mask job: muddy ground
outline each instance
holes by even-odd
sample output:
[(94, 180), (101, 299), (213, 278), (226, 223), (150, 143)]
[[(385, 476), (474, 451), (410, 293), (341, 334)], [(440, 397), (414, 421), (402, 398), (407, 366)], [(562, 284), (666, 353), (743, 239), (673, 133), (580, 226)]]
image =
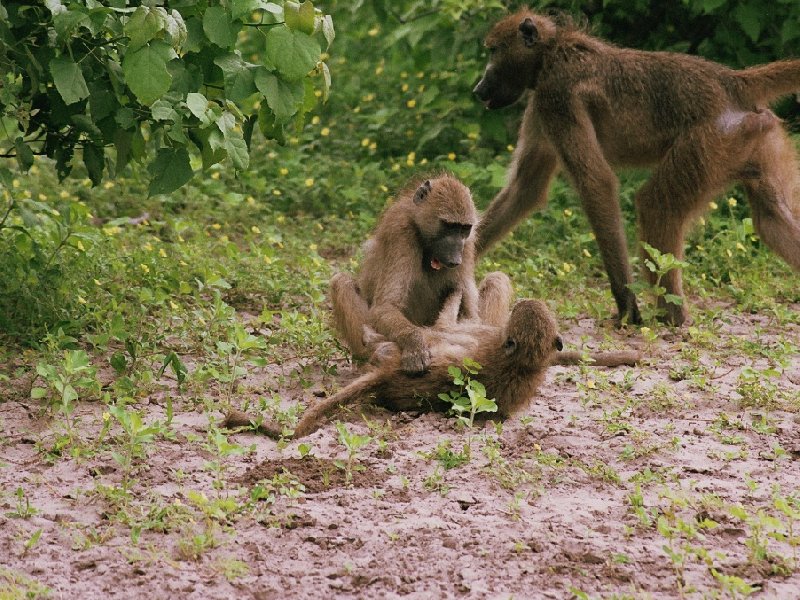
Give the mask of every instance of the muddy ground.
[[(227, 441), (241, 448), (208, 444), (209, 420), (223, 418), (190, 395), (175, 399), (169, 436), (156, 436), (130, 470), (130, 497), (119, 494), (125, 473), (111, 453), (121, 449), (119, 426), (112, 427), (100, 446), (77, 457), (47, 455), (64, 424), (29, 396), (30, 377), (10, 378), (0, 404), (0, 597), (161, 598), (665, 598), (800, 597), (798, 550), (800, 477), (800, 360), (795, 353), (774, 377), (765, 376), (746, 388), (747, 374), (775, 367), (774, 352), (800, 345), (800, 326), (776, 324), (765, 315), (740, 315), (722, 310), (712, 333), (664, 330), (650, 343), (587, 319), (564, 322), (564, 340), (575, 345), (638, 345), (648, 358), (642, 367), (607, 370), (578, 367), (555, 367), (525, 414), (496, 427), (491, 421), (466, 431), (445, 415), (367, 412), (371, 427), (357, 414), (343, 417), (350, 430), (374, 439), (355, 456), (349, 478), (343, 466), (347, 455), (332, 424), (303, 440), (310, 448), (293, 441), (283, 446), (247, 431), (231, 434)], [(242, 383), (251, 397), (273, 394), (314, 401), (313, 389), (281, 388), (267, 369), (253, 371)], [(101, 431), (105, 406), (100, 402), (78, 403), (79, 436), (89, 447)], [(147, 421), (166, 419), (165, 390), (156, 387), (151, 396), (136, 400)], [(316, 388), (333, 388), (353, 375), (344, 362), (337, 380), (318, 378)], [(469, 445), (468, 461), (456, 464), (465, 444)]]

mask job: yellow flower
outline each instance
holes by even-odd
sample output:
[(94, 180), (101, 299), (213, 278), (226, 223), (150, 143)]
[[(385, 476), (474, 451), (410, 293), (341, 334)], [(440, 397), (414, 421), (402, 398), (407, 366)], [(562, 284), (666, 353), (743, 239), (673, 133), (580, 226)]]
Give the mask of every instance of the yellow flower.
[(145, 264), (140, 264), (140, 269), (146, 274), (150, 272), (149, 266)]
[(425, 88), (425, 85), (423, 84), (419, 86), (418, 87), (418, 93), (420, 93), (424, 92)]
[(323, 127), (320, 132), (321, 135), (324, 136), (329, 136), (330, 133), (330, 129), (327, 127)]
[(179, 307), (174, 301), (170, 300), (170, 307), (174, 310), (178, 310), (179, 308)]
[(178, 264), (184, 267), (188, 266), (188, 262), (187, 264), (184, 260), (180, 260)]
[(316, 125), (320, 123), (320, 117), (316, 115), (313, 117), (312, 118), (311, 123), (312, 125)]
[(47, 195), (43, 194), (44, 193), (39, 193), (38, 196), (38, 200), (41, 201), (45, 201), (48, 199)]
[(20, 181), (17, 179), (13, 179), (12, 182), (12, 187), (15, 188), (19, 188), (20, 186)]
[(228, 242), (229, 240), (228, 236), (224, 234), (220, 236), (219, 240), (224, 243)]
[(320, 90), (315, 90), (314, 93), (315, 97), (319, 98), (320, 97), (322, 96), (322, 91)]
[(281, 224), (285, 223), (285, 219), (286, 220), (284, 215), (279, 215), (276, 219), (277, 223)]
[(93, 279), (93, 283), (94, 281), (95, 285), (100, 286), (102, 285), (100, 281), (97, 279)]
[(509, 144), (507, 147), (507, 149), (509, 152), (513, 152), (515, 148), (514, 145)]
[(116, 184), (112, 181), (106, 181), (103, 185), (103, 187), (107, 190), (113, 188), (115, 185)]
[(255, 234), (260, 234), (261, 232), (258, 226), (254, 225), (251, 228), (251, 232)]
[(383, 65), (379, 65), (375, 70), (375, 75), (380, 75), (383, 73), (384, 69)]
[(214, 171), (216, 172), (212, 172), (211, 177), (212, 179), (217, 180), (220, 178), (220, 172), (218, 171)]
[(380, 31), (381, 30), (377, 27), (374, 27), (368, 31), (368, 35), (371, 37), (373, 37), (377, 36)]
[(268, 265), (272, 264), (273, 261), (271, 257), (265, 255), (263, 258), (264, 263)]
[(698, 221), (701, 226), (705, 226), (706, 223), (704, 218), (702, 217), (700, 217)]
[(479, 137), (477, 132), (469, 132), (467, 138), (473, 140), (477, 140), (478, 138)]
[(390, 190), (389, 189), (386, 185), (382, 184), (379, 187), (382, 192), (386, 193)]
[(588, 258), (591, 258), (592, 255), (590, 251), (589, 250), (584, 248), (583, 251), (582, 250), (584, 256)]
[(412, 100), (408, 100), (406, 104), (408, 108), (415, 108), (416, 104), (416, 100), (414, 99), (410, 99)]
[[(212, 223), (212, 228), (216, 230), (217, 230), (221, 229), (221, 225), (218, 223), (214, 223), (213, 225)], [(148, 245), (149, 247), (149, 244)]]
[(709, 203), (709, 207), (711, 210), (715, 210), (718, 208), (718, 204), (716, 202), (712, 201)]
[(288, 168), (283, 167), (279, 169), (279, 173), (281, 176), (285, 176), (288, 175), (289, 171)]
[(152, 251), (153, 249), (152, 244), (151, 244), (148, 242), (144, 244), (143, 248), (148, 251)]
[(401, 89), (402, 92), (407, 92), (409, 88), (409, 86), (407, 83), (403, 83), (405, 84), (402, 84)]
[(318, 223), (315, 223), (316, 228), (320, 230), (320, 231), (324, 230), (324, 227), (322, 223), (316, 222)]
[(185, 242), (185, 239), (179, 234), (177, 237), (178, 241), (181, 243)]
[(255, 198), (252, 196), (247, 196), (246, 201), (249, 205), (254, 205), (256, 202)]
[(744, 245), (742, 243), (738, 242), (736, 244), (736, 248), (741, 251), (745, 251), (746, 249)]
[(391, 168), (392, 171), (398, 171), (400, 168), (400, 164), (398, 163), (394, 163)]
[(275, 196), (281, 196), (282, 194), (281, 190), (277, 189), (273, 189), (271, 193)]
[(563, 213), (565, 217), (570, 217), (573, 215), (573, 211), (572, 210), (567, 208), (568, 209), (564, 209)]
[(109, 412), (103, 412), (102, 417), (102, 418), (104, 422), (108, 422), (110, 420), (111, 416)]
[(79, 303), (84, 305), (88, 303), (87, 302), (82, 296), (78, 296), (77, 300), (78, 300)]
[(425, 74), (423, 71), (418, 71), (416, 75), (417, 78), (424, 78)]
[(65, 190), (61, 190), (59, 193), (59, 197), (63, 199), (65, 199), (69, 197), (69, 192), (68, 192)]
[(369, 146), (369, 150), (373, 150), (372, 151), (376, 150), (377, 146), (377, 143), (375, 142), (371, 142)]
[(586, 387), (590, 389), (596, 389), (596, 385), (594, 380), (588, 380), (586, 383)]
[(316, 251), (318, 247), (317, 244), (311, 244), (310, 243), (309, 248), (311, 251)]
[(428, 159), (427, 158), (423, 158), (419, 163), (419, 164), (424, 166), (425, 165), (428, 163)]
[(448, 160), (453, 161), (455, 161), (456, 157), (456, 155), (454, 152), (450, 152), (447, 156)]
[(369, 138), (365, 138), (361, 140), (361, 146), (364, 147), (368, 147), (370, 143), (370, 142)]
[(401, 79), (406, 79), (408, 77), (408, 73), (404, 71), (400, 74)]
[(314, 185), (314, 181), (316, 181), (312, 178), (307, 178), (304, 183), (306, 187), (311, 187)]
[(727, 203), (729, 207), (733, 207), (737, 206), (737, 201), (735, 198), (731, 197), (729, 199), (728, 197)]
[(160, 248), (159, 251), (159, 256), (166, 259), (167, 255), (166, 251), (162, 248)]

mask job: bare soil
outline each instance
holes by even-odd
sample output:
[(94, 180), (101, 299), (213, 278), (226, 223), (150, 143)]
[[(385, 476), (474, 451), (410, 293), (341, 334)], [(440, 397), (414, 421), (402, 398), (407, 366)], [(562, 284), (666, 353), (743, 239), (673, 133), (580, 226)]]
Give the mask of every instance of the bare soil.
[[(52, 597), (109, 598), (568, 598), (572, 597), (691, 598), (733, 597), (734, 575), (753, 587), (756, 598), (800, 598), (797, 544), (800, 522), (781, 515), (774, 498), (800, 495), (800, 360), (796, 355), (777, 378), (762, 405), (748, 407), (739, 387), (743, 370), (772, 367), (768, 350), (800, 342), (800, 327), (776, 325), (766, 316), (721, 312), (714, 338), (707, 343), (685, 331), (667, 332), (650, 345), (587, 319), (564, 323), (564, 341), (590, 346), (638, 344), (649, 359), (636, 368), (554, 367), (526, 413), (498, 426), (488, 421), (472, 431), (456, 428), (455, 419), (437, 414), (391, 414), (374, 409), (367, 411), (372, 428), (357, 414), (344, 417), (350, 430), (378, 438), (360, 452), (351, 482), (339, 463), (347, 457), (332, 424), (305, 439), (311, 451), (301, 459), (297, 441), (284, 446), (250, 432), (233, 433), (228, 440), (253, 451), (219, 458), (206, 444), (210, 415), (190, 397), (175, 401), (172, 439), (158, 438), (136, 465), (128, 501), (114, 497), (124, 477), (108, 443), (80, 456), (46, 456), (63, 424), (29, 395), (30, 378), (11, 378), (0, 402), (0, 597), (16, 598), (48, 588)], [(101, 429), (105, 407), (99, 402), (78, 402), (79, 435), (90, 447)], [(255, 370), (243, 383), (251, 397), (275, 392), (312, 403), (313, 395), (283, 387)], [(163, 389), (137, 401), (147, 420), (164, 419)], [(469, 445), (469, 461), (448, 470), (435, 456), (446, 440), (454, 453)]]

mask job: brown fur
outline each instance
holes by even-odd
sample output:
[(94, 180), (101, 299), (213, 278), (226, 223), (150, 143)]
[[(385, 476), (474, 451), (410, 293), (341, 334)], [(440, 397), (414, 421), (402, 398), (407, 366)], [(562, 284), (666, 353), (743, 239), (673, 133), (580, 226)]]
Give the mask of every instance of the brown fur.
[[(481, 337), (473, 358), (484, 367), (476, 378), (484, 384), (488, 398), (494, 398), (498, 406), (498, 416), (505, 418), (524, 408), (535, 394), (560, 343), (555, 318), (543, 302), (531, 300), (517, 302), (505, 328), (491, 328), (491, 334)], [(333, 396), (314, 403), (305, 411), (294, 431), (294, 438), (302, 437), (316, 431), (338, 408), (373, 402), (390, 410), (425, 410), (446, 411), (450, 406), (439, 399), (438, 394), (455, 388), (447, 368), (454, 364), (450, 357), (435, 353), (429, 371), (422, 376), (412, 377), (399, 370), (400, 362), (396, 360), (362, 376)], [(262, 432), (272, 435), (275, 429), (263, 428)]]
[[(428, 180), (412, 182), (385, 211), (364, 248), (365, 255), (357, 279), (341, 272), (332, 278), (330, 288), (335, 327), (356, 358), (368, 358), (369, 354), (362, 340), (364, 325), (368, 325), (382, 335), (398, 344), (401, 350), (401, 368), (408, 373), (423, 372), (430, 365), (431, 357), (422, 328), (434, 324), (447, 298), (456, 293), (461, 299), (455, 309), (457, 318), (469, 320), (481, 318), (481, 312), (504, 296), (507, 305), (510, 300), (510, 283), (504, 274), (491, 274), (478, 291), (474, 277), (475, 257), (474, 232), (477, 216), (470, 192), (460, 181), (449, 175), (441, 175)], [(460, 226), (463, 234), (457, 235), (455, 244), (463, 243), (455, 259), (461, 263), (449, 268), (436, 257), (438, 243), (449, 234), (444, 223)]]
[[(653, 166), (652, 176), (637, 194), (636, 205), (641, 239), (661, 251), (683, 258), (683, 238), (688, 224), (706, 208), (709, 199), (736, 180), (743, 184), (752, 208), (754, 224), (762, 240), (793, 267), (800, 270), (800, 181), (793, 144), (765, 104), (781, 96), (800, 89), (800, 60), (788, 60), (737, 71), (697, 57), (674, 53), (641, 51), (614, 47), (570, 25), (558, 25), (549, 18), (524, 9), (497, 23), (484, 40), (492, 55), (476, 93), (489, 109), (511, 105), (527, 90), (531, 89), (507, 186), (493, 200), (479, 224), (477, 248), (481, 254), (532, 211), (545, 205), (550, 180), (562, 167), (574, 183), (595, 234), (621, 319), (640, 323), (641, 319), (634, 295), (628, 288), (632, 278), (613, 168), (624, 166)], [(661, 280), (669, 295), (683, 296), (680, 270), (675, 269)], [(662, 303), (668, 322), (681, 325), (687, 317), (686, 307)]]

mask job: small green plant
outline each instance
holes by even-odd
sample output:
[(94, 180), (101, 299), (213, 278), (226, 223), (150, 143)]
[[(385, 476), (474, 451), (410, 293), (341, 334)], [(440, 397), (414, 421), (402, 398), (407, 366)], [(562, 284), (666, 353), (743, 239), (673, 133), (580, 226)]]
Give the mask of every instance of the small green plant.
[(164, 434), (166, 430), (160, 420), (148, 425), (144, 423), (141, 413), (126, 406), (124, 400), (120, 400), (117, 404), (108, 407), (108, 414), (113, 417), (122, 428), (122, 434), (120, 438), (120, 449), (111, 452), (112, 457), (123, 470), (123, 480), (122, 485), (124, 490), (129, 489), (131, 482), (130, 478), (135, 460), (145, 457), (156, 436)]
[(480, 413), (497, 411), (497, 405), (494, 399), (486, 398), (486, 389), (479, 381), (470, 377), (478, 374), (481, 368), (480, 364), (469, 358), (465, 358), (463, 363), (464, 372), (458, 367), (452, 366), (447, 369), (453, 380), (454, 385), (458, 386), (458, 390), (452, 390), (448, 393), (439, 393), (438, 398), (451, 405), (451, 410), (456, 416), (459, 422), (471, 429), (473, 426), (476, 415)]
[(25, 493), (25, 490), (20, 486), (15, 490), (16, 506), (14, 510), (6, 513), (6, 515), (12, 518), (16, 518), (27, 519), (39, 513), (39, 510), (32, 506), (29, 499)]
[(657, 306), (649, 310), (643, 309), (643, 317), (647, 320), (651, 320), (655, 317), (662, 317), (666, 315), (666, 311), (661, 304), (669, 304), (677, 306), (682, 305), (684, 299), (674, 294), (668, 294), (666, 288), (661, 285), (662, 278), (672, 270), (686, 267), (687, 263), (678, 259), (670, 253), (663, 253), (642, 240), (641, 245), (649, 256), (644, 261), (645, 267), (655, 275), (655, 282), (651, 284), (641, 281), (628, 285), (635, 294), (644, 293), (650, 294), (655, 301)]
[(372, 437), (368, 435), (360, 435), (349, 431), (345, 424), (337, 421), (336, 425), (339, 443), (343, 445), (347, 451), (347, 458), (345, 461), (337, 460), (334, 464), (345, 472), (345, 482), (349, 484), (352, 480), (353, 472), (365, 469), (363, 465), (358, 464), (358, 454), (359, 450), (366, 446), (372, 441)]

